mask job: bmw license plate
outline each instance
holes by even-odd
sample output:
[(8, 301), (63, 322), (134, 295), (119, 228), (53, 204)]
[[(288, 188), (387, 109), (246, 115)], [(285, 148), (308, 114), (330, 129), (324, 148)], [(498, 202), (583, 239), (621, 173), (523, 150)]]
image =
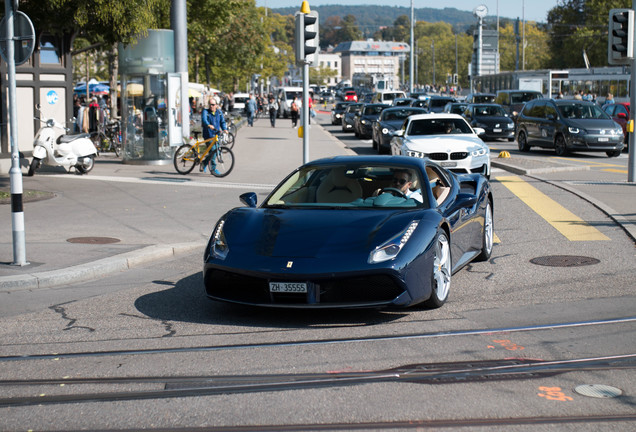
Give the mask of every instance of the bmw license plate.
[(275, 293), (307, 293), (307, 283), (291, 282), (270, 282), (269, 285), (270, 292)]
[(442, 162), (439, 164), (443, 167), (455, 167), (457, 166), (457, 162)]

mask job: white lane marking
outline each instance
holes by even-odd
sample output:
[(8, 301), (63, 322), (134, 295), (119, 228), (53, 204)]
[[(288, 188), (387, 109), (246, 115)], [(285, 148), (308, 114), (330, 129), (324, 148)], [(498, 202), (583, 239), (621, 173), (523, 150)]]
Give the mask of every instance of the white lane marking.
[(213, 183), (193, 181), (187, 178), (157, 177), (145, 177), (141, 178), (133, 177), (118, 177), (90, 175), (78, 176), (73, 176), (66, 174), (52, 174), (51, 177), (70, 179), (93, 180), (126, 183), (148, 184), (157, 185), (172, 185), (198, 187), (215, 188), (248, 189), (271, 190), (277, 185), (259, 184), (231, 183)]

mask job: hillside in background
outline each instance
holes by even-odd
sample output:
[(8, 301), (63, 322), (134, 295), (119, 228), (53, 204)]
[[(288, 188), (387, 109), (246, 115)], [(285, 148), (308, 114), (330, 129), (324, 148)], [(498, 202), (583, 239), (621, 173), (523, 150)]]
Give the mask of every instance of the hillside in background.
[[(392, 26), (398, 17), (404, 15), (410, 18), (410, 7), (396, 6), (361, 5), (327, 5), (323, 6), (313, 6), (312, 10), (318, 11), (321, 23), (330, 16), (340, 16), (353, 15), (356, 19), (356, 24), (366, 37), (370, 37), (382, 27)], [(415, 21), (437, 22), (442, 21), (452, 24), (457, 32), (462, 32), (477, 24), (477, 20), (470, 11), (463, 11), (453, 8), (436, 9), (432, 8), (414, 8)], [(293, 7), (271, 8), (273, 12), (283, 15), (293, 15), (300, 9)], [(496, 22), (496, 16), (487, 16), (484, 21), (488, 25), (494, 26)], [(500, 18), (500, 23), (517, 18)]]

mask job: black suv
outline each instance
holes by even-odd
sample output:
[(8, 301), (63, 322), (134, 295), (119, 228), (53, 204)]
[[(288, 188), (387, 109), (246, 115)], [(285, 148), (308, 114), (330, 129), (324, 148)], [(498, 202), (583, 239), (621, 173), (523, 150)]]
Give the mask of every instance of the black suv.
[(624, 146), (622, 128), (615, 122), (596, 104), (588, 101), (543, 99), (534, 99), (526, 104), (519, 115), (517, 121), (517, 139), (519, 150), (525, 152), (529, 151), (532, 146), (554, 148), (558, 156), (564, 155), (569, 151), (604, 151), (610, 157), (619, 156)]
[(524, 104), (532, 100), (543, 98), (542, 93), (538, 91), (514, 89), (515, 90), (501, 90), (497, 91), (495, 102), (496, 103), (504, 107), (507, 113), (514, 119), (516, 119), (517, 115), (523, 108)]

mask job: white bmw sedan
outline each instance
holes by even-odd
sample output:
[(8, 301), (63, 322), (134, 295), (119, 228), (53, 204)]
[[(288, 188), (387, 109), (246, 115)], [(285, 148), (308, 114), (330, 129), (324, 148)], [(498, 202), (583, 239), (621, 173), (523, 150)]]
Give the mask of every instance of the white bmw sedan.
[(477, 136), (484, 131), (478, 128), (473, 129), (462, 116), (455, 114), (443, 113), (441, 114), (423, 114), (409, 116), (400, 130), (396, 131), (391, 141), (391, 154), (425, 158), (432, 160), (451, 171), (459, 173), (480, 173), (489, 178), (491, 170), (489, 147)]

